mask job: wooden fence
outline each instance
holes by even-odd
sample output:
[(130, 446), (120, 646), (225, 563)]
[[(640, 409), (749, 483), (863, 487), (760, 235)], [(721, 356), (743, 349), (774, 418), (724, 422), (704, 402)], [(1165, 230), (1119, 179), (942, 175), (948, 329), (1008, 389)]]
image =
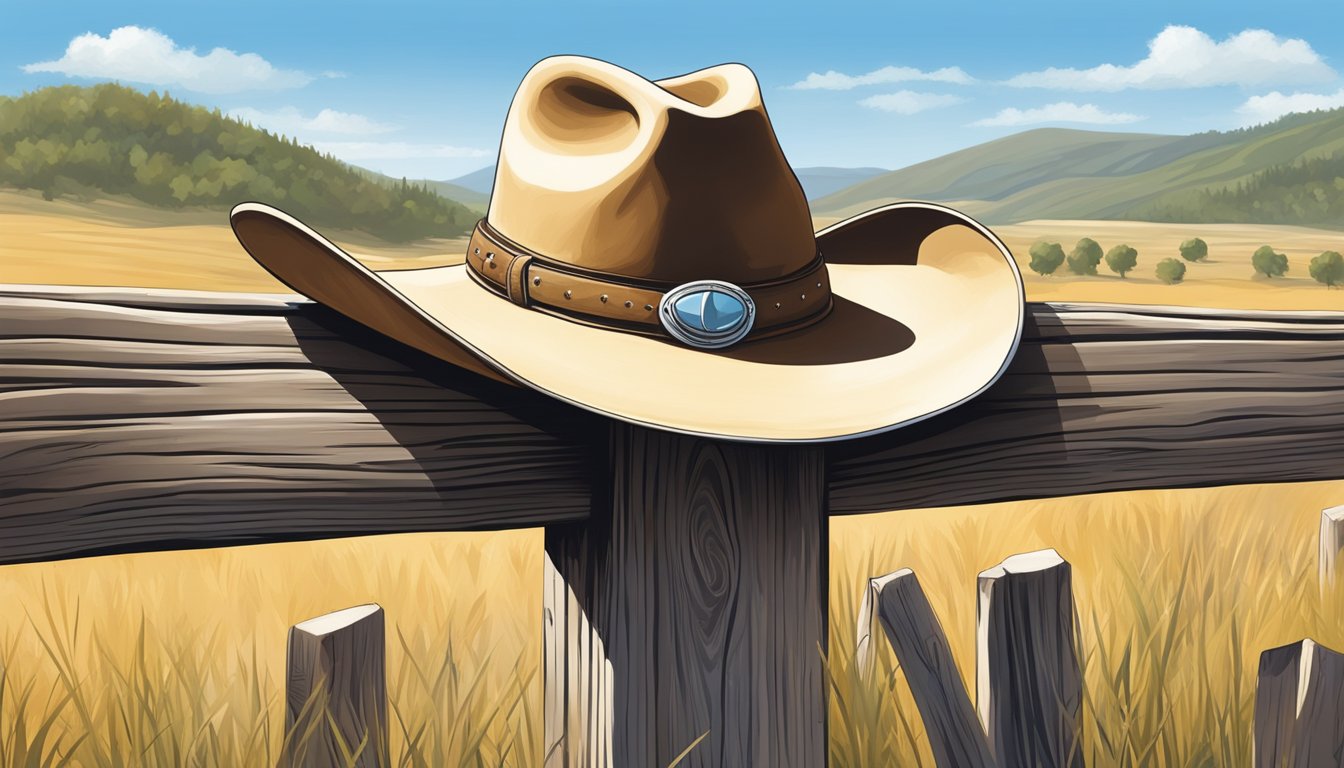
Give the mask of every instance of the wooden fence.
[[(546, 527), (545, 746), (548, 766), (665, 765), (694, 742), (682, 765), (820, 766), (826, 763), (825, 684), (817, 649), (826, 647), (826, 515), (1136, 489), (1333, 479), (1343, 477), (1344, 314), (1240, 312), (1105, 305), (1030, 304), (1022, 346), (1001, 382), (967, 405), (888, 435), (829, 445), (766, 446), (705, 440), (612, 423), (527, 391), (496, 385), (419, 354), (310, 303), (279, 296), (10, 286), (0, 294), (0, 563), (393, 532)], [(1059, 733), (1025, 737), (1007, 721), (986, 735), (991, 748), (1072, 750)], [(992, 596), (1012, 593), (1015, 565), (981, 586)], [(1077, 672), (1059, 666), (1046, 679), (1064, 692)], [(964, 729), (968, 714), (953, 707), (944, 716)], [(1058, 618), (1066, 606), (1041, 604), (1032, 609)], [(1041, 649), (1062, 647), (1064, 636), (1040, 637)]]
[[(859, 610), (856, 659), (863, 669), (873, 665), (872, 631), (879, 623), (893, 649), (921, 715), (938, 768), (1083, 768), (1083, 689), (1070, 566), (1052, 549), (1012, 556), (980, 574), (976, 626), (976, 702), (973, 708), (942, 627), (911, 569), (872, 578)], [(1253, 733), (1255, 768), (1326, 768), (1344, 763), (1344, 655), (1307, 639), (1261, 653), (1257, 682)], [(1335, 560), (1340, 544), (1322, 528), (1320, 566)], [(1322, 514), (1329, 521), (1340, 508), (1335, 507)]]

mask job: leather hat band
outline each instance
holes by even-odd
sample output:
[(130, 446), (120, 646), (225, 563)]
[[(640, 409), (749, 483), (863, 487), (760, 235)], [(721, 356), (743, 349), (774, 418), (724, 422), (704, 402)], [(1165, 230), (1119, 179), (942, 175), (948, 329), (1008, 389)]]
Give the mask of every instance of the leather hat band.
[[(658, 310), (664, 294), (677, 286), (635, 280), (558, 263), (528, 250), (502, 236), (483, 219), (476, 226), (467, 249), (466, 264), (469, 274), (482, 286), (520, 306), (533, 308), (578, 322), (623, 331), (669, 338), (661, 323)], [(825, 262), (819, 252), (815, 260), (803, 269), (781, 279), (739, 286), (755, 304), (756, 321), (746, 339), (757, 339), (792, 331), (816, 322), (826, 316), (833, 305)]]

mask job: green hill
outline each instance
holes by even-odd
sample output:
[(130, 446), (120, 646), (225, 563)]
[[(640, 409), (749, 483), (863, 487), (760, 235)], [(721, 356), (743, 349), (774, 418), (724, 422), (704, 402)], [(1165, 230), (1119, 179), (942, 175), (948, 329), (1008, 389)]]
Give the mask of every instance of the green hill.
[[(1288, 116), (1269, 124), (1248, 129), (1183, 136), (1167, 136), (1050, 129), (1027, 131), (879, 176), (819, 200), (813, 206), (818, 213), (836, 215), (851, 213), (897, 199), (949, 200), (991, 224), (1036, 219), (1142, 219), (1198, 221), (1213, 213), (1213, 207), (1197, 203), (1201, 195), (1216, 195), (1240, 187), (1250, 190), (1234, 200), (1223, 196), (1217, 221), (1263, 221), (1256, 209), (1278, 205), (1270, 185), (1252, 185), (1256, 176), (1344, 151), (1344, 109)], [(1331, 224), (1326, 217), (1294, 213), (1292, 208), (1279, 219), (1283, 223)]]
[(45, 88), (16, 98), (0, 97), (0, 185), (42, 190), (44, 197), (126, 195), (156, 206), (227, 209), (239, 201), (254, 200), (273, 204), (317, 226), (356, 229), (393, 241), (462, 235), (475, 223), (478, 214), (422, 185), (374, 180), (328, 155), (212, 111), (158, 95), (109, 83), (90, 87), (64, 86)]

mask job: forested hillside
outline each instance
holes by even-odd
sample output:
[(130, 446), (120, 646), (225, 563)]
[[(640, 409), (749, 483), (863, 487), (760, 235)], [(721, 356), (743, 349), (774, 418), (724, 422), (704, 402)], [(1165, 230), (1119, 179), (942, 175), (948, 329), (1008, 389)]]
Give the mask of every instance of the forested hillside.
[(1274, 166), (1232, 186), (1215, 189), (1203, 189), (1168, 195), (1135, 213), (1145, 220), (1180, 222), (1240, 222), (1313, 225), (1337, 228), (1344, 227), (1344, 153), (1336, 153), (1330, 156), (1306, 159), (1293, 163)]
[(873, 178), (814, 202), (814, 210), (834, 216), (847, 215), (890, 201), (910, 198), (949, 201), (987, 223), (1000, 224), (1037, 219), (1105, 219), (1290, 224), (1343, 228), (1344, 184), (1339, 170), (1344, 152), (1344, 109), (1292, 114), (1263, 125), (1226, 132), (1211, 132), (1181, 137), (1053, 129), (1029, 130)]
[(274, 204), (316, 226), (358, 229), (392, 241), (460, 235), (468, 230), (479, 215), (419, 184), (380, 183), (315, 150), (209, 110), (151, 92), (147, 94), (111, 83), (89, 87), (65, 86), (46, 88), (15, 98), (0, 97), (0, 185), (40, 190), (44, 197), (71, 196), (89, 198), (109, 194), (127, 195), (156, 206), (227, 208), (240, 201), (253, 200)]

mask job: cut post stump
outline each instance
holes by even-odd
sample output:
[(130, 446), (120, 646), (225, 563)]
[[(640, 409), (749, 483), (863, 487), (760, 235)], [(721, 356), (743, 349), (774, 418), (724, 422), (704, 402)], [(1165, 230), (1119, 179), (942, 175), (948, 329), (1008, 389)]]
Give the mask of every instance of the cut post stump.
[(611, 426), (608, 503), (596, 506), (587, 523), (547, 526), (544, 599), (545, 741), (547, 768), (603, 766), (666, 766), (686, 752), (678, 766), (759, 766), (812, 768), (826, 764), (826, 704), (823, 656), (826, 640), (826, 528), (823, 449), (810, 446), (766, 446), (715, 441), (617, 424)]
[[(337, 611), (296, 624), (289, 631), (287, 661), (285, 743), (280, 764), (282, 768), (323, 768), (352, 765), (358, 768), (382, 768), (391, 764), (388, 757), (384, 613), (380, 605), (368, 604)], [(356, 756), (352, 763), (346, 755)]]
[(1002, 768), (1084, 768), (1082, 746), (1082, 681), (1077, 652), (1070, 566), (1052, 549), (1011, 556), (998, 565), (979, 574), (979, 595), (977, 617), (977, 707), (994, 755)]
[(1323, 510), (1320, 528), (1319, 555), (1318, 561), (1320, 589), (1323, 597), (1331, 597), (1342, 593), (1337, 591), (1344, 583), (1344, 574), (1339, 573), (1344, 566), (1344, 513), (1344, 504)]
[(1265, 651), (1260, 656), (1254, 715), (1254, 768), (1311, 768), (1340, 765), (1344, 751), (1344, 655), (1319, 645), (1309, 638), (1299, 642)]
[(913, 571), (903, 569), (891, 574), (871, 579), (860, 610), (858, 662), (866, 675), (872, 662), (871, 628), (874, 617), (879, 620), (897, 656), (921, 715), (936, 764), (940, 768), (991, 768), (995, 765), (985, 734), (973, 708), (944, 632)]

